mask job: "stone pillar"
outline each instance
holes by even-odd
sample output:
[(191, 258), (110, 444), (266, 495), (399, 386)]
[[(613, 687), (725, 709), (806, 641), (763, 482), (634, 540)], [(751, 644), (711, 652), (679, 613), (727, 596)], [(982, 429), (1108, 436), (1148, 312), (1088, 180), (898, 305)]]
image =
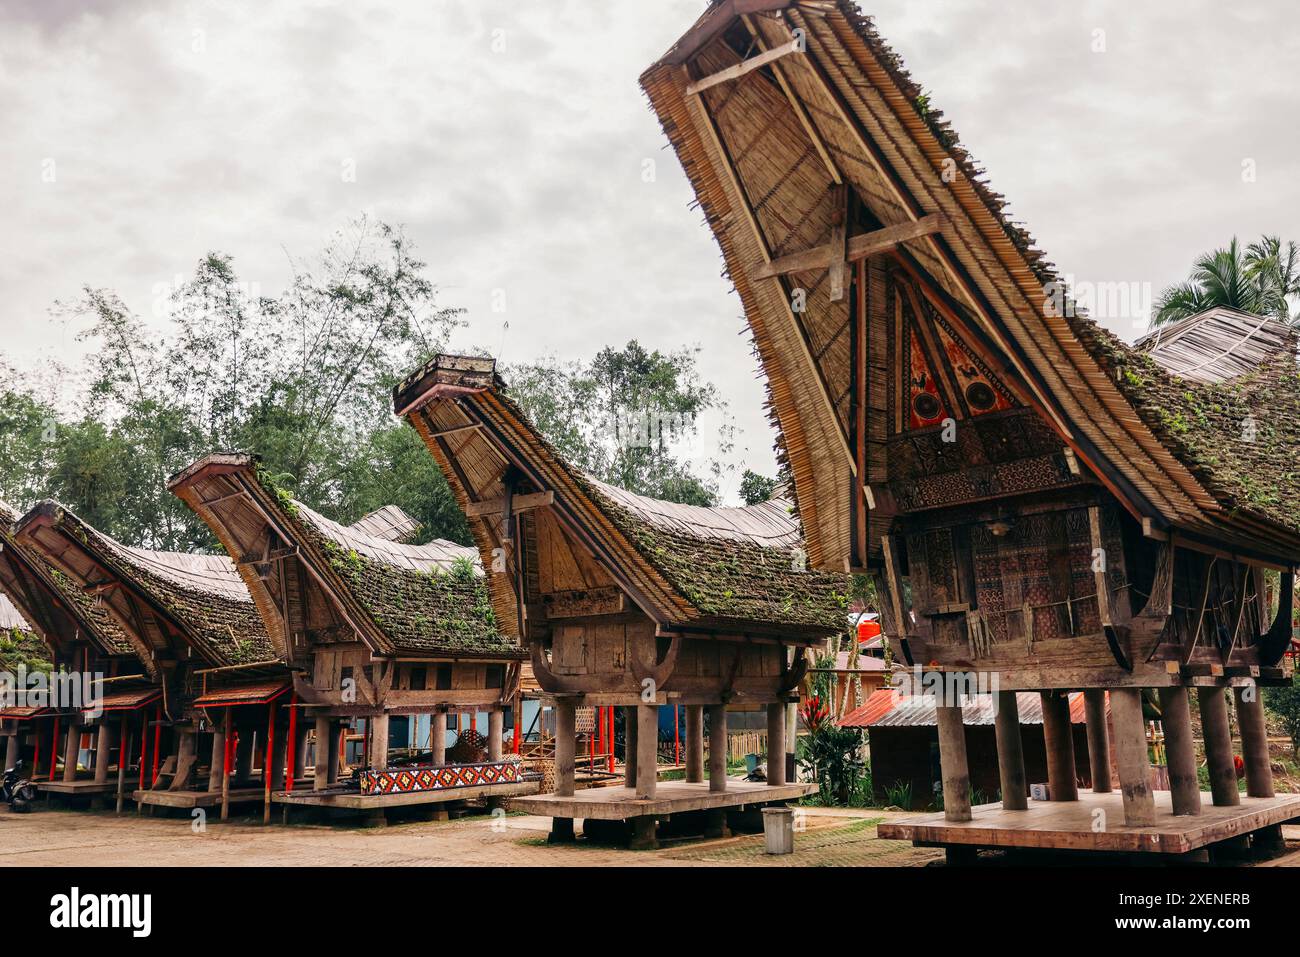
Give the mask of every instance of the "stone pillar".
[(212, 735), (212, 750), (210, 762), (208, 785), (208, 791), (213, 792), (220, 791), (224, 774), (225, 747), (226, 737), (223, 729), (216, 729)]
[(555, 702), (556, 724), (555, 753), (555, 794), (564, 797), (572, 796), (575, 792), (576, 705), (572, 698), (557, 698)]
[(13, 768), (19, 760), (19, 741), (18, 734), (16, 731), (7, 737), (4, 770)]
[(1202, 809), (1190, 714), (1189, 697), (1186, 687), (1172, 686), (1159, 689), (1168, 773), (1174, 815), (1199, 815)]
[(382, 771), (387, 768), (389, 747), (389, 716), (387, 712), (369, 717), (370, 727), (369, 765), (372, 770)]
[(1233, 688), (1247, 784), (1246, 792), (1249, 797), (1269, 798), (1274, 796), (1274, 791), (1261, 689), (1257, 686)]
[(1108, 793), (1112, 790), (1111, 779), (1110, 744), (1106, 718), (1106, 692), (1102, 689), (1089, 689), (1084, 691), (1086, 728), (1092, 787), (1093, 793)]
[(719, 793), (727, 791), (727, 760), (728, 756), (727, 711), (725, 705), (714, 705), (709, 707), (709, 791)]
[(1075, 769), (1074, 751), (1068, 697), (1051, 691), (1040, 692), (1044, 724), (1044, 734), (1050, 792), (1050, 800), (1055, 801), (1076, 801), (1078, 797)]
[(784, 703), (767, 705), (767, 728), (768, 732), (767, 749), (767, 785), (772, 786), (782, 786), (786, 785), (785, 710)]
[(704, 781), (704, 710), (702, 705), (686, 705), (686, 766), (685, 781), (699, 783)]
[(1213, 802), (1214, 806), (1233, 806), (1241, 804), (1233, 758), (1233, 748), (1224, 688), (1211, 686), (1197, 688), (1198, 705), (1200, 710), (1203, 737)]
[(643, 704), (636, 707), (637, 726), (635, 796), (638, 800), (651, 800), (656, 796), (658, 753), (658, 704)]
[(949, 822), (963, 822), (972, 820), (970, 800), (970, 785), (962, 711), (960, 705), (939, 705), (936, 710), (942, 778), (945, 820)]
[(490, 761), (497, 762), (502, 759), (503, 749), (504, 719), (504, 712), (500, 709), (489, 711), (488, 734), (488, 757)]
[(435, 766), (444, 765), (446, 760), (447, 713), (439, 712), (432, 715), (431, 730), (431, 739), (432, 761)]
[(76, 779), (77, 767), (77, 761), (82, 730), (81, 726), (75, 723), (70, 723), (67, 732), (64, 756), (64, 769), (62, 781), (71, 782)]
[(1018, 710), (1018, 700), (1016, 692), (998, 692), (995, 728), (1003, 809), (1011, 810), (1027, 810), (1027, 783)]
[(314, 788), (318, 790), (325, 788), (329, 780), (330, 757), (332, 740), (331, 720), (325, 715), (317, 715), (315, 723), (315, 751), (314, 755), (315, 769), (315, 775)]
[(1116, 751), (1126, 826), (1150, 826), (1155, 824), (1155, 807), (1140, 688), (1122, 688), (1110, 690), (1111, 711), (1115, 729)]
[(636, 784), (637, 756), (637, 707), (624, 707), (625, 741), (625, 786), (629, 788), (635, 788)]
[(102, 717), (98, 727), (95, 751), (94, 778), (96, 784), (107, 784), (113, 738), (113, 732), (112, 727), (107, 717)]

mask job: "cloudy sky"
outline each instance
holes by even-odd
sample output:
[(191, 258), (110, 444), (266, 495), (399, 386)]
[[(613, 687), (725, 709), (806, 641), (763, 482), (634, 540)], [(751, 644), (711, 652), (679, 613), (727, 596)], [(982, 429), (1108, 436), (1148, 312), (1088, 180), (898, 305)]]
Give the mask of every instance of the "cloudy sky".
[[(454, 346), (484, 346), (511, 362), (540, 356), (583, 357), (633, 337), (655, 347), (703, 346), (702, 372), (722, 388), (741, 431), (736, 460), (770, 472), (772, 439), (738, 301), (720, 275), (721, 258), (636, 80), (702, 10), (703, 0), (467, 0), (205, 3), (180, 0), (0, 0), (0, 354), (24, 369), (79, 356), (76, 329), (49, 317), (49, 306), (87, 284), (113, 288), (142, 316), (150, 316), (156, 288), (186, 273), (211, 248), (233, 254), (243, 279), (274, 295), (288, 278), (285, 253), (312, 255), (331, 232), (362, 211), (407, 227), (441, 288), (443, 304), (466, 307), (470, 322)], [(1138, 298), (1184, 276), (1194, 255), (1230, 239), (1269, 232), (1300, 240), (1299, 30), (1287, 0), (1041, 3), (1037, 0), (872, 0), (865, 8), (939, 106), (1061, 270), (1079, 284), (1130, 283)], [(1133, 308), (1101, 318), (1127, 340), (1144, 324)], [(657, 163), (653, 183), (641, 177), (647, 158)]]

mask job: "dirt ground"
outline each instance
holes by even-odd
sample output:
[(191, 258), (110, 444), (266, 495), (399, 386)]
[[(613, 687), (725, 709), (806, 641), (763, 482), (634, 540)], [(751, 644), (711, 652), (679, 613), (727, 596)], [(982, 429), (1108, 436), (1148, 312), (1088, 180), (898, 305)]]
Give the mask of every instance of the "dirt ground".
[(920, 866), (943, 858), (941, 853), (875, 837), (875, 824), (894, 815), (885, 812), (812, 809), (806, 809), (792, 855), (778, 858), (765, 855), (762, 835), (744, 835), (716, 841), (686, 841), (643, 852), (590, 844), (547, 845), (550, 818), (516, 815), (493, 818), (481, 813), (451, 821), (397, 824), (378, 829), (323, 824), (265, 825), (251, 818), (212, 822), (198, 831), (188, 817), (139, 817), (131, 811), (119, 817), (112, 813), (51, 809), (16, 815), (0, 809), (0, 864), (24, 866), (310, 866), (610, 866)]

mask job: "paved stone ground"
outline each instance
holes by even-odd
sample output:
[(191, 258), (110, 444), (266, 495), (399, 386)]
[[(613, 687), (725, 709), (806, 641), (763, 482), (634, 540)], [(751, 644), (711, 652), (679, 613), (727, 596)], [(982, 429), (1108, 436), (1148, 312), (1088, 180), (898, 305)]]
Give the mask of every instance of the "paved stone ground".
[(266, 826), (249, 818), (215, 821), (197, 833), (188, 817), (138, 817), (131, 811), (119, 817), (109, 812), (42, 810), (19, 816), (0, 810), (0, 865), (39, 866), (161, 866), (228, 865), (270, 867), (311, 865), (410, 866), (581, 866), (604, 865), (671, 866), (918, 866), (941, 858), (941, 853), (875, 837), (875, 824), (893, 815), (883, 812), (806, 809), (793, 856), (773, 858), (764, 853), (762, 835), (744, 835), (718, 841), (691, 841), (668, 844), (655, 851), (635, 851), (583, 843), (555, 846), (545, 844), (550, 819), (518, 815), (494, 818), (479, 813), (455, 821), (399, 824), (380, 829), (304, 824)]

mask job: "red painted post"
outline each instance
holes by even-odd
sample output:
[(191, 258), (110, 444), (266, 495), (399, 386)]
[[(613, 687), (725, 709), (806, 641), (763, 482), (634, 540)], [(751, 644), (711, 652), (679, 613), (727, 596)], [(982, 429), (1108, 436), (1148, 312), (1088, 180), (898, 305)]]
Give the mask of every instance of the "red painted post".
[(514, 754), (521, 754), (522, 722), (522, 699), (516, 695), (516, 704), (514, 710), (514, 733), (512, 750)]
[(142, 717), (141, 740), (141, 749), (139, 763), (139, 787), (142, 791), (145, 787), (145, 770), (147, 761), (148, 745), (148, 726), (147, 709), (141, 712)]
[(32, 778), (35, 779), (39, 776), (39, 759), (41, 748), (40, 724), (34, 724), (33, 728), (35, 740), (33, 761)]
[(268, 719), (267, 736), (264, 763), (264, 782), (269, 790), (271, 783), (270, 777), (273, 758), (273, 749), (274, 727), (276, 704), (272, 700), (268, 705)]
[(608, 771), (612, 774), (615, 770), (615, 740), (616, 736), (615, 731), (615, 708), (611, 705), (607, 710), (609, 752), (608, 763)]
[(237, 732), (233, 734), (228, 733), (225, 735), (223, 759), (223, 775), (229, 775), (232, 770), (232, 755), (237, 739)]
[(296, 692), (291, 692), (289, 723), (286, 757), (286, 791), (292, 791), (294, 786), (294, 767), (296, 759), (296, 739), (297, 705)]
[(155, 731), (153, 747), (152, 768), (150, 783), (151, 790), (156, 785), (158, 774), (159, 756), (161, 733), (161, 702), (158, 702), (155, 719)]

